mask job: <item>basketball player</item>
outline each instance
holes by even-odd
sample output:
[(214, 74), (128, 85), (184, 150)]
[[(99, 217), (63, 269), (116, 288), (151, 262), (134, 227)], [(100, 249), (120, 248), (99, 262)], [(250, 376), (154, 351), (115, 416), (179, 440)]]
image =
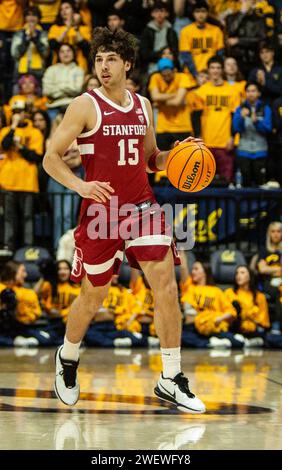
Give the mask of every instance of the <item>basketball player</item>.
[[(165, 233), (165, 224), (163, 214), (160, 228), (156, 233), (151, 227), (150, 218), (158, 209), (145, 172), (164, 170), (168, 152), (160, 152), (157, 148), (153, 126), (152, 111), (149, 101), (142, 97), (126, 90), (125, 85), (127, 76), (134, 64), (136, 52), (136, 41), (133, 35), (120, 30), (113, 32), (101, 27), (94, 29), (91, 55), (101, 87), (79, 96), (69, 105), (63, 120), (53, 137), (43, 162), (45, 170), (56, 180), (70, 189), (76, 191), (83, 199), (80, 217), (80, 224), (75, 233), (76, 247), (71, 280), (82, 282), (81, 293), (73, 302), (68, 318), (64, 344), (56, 351), (56, 369), (55, 390), (59, 400), (68, 405), (73, 405), (78, 401), (80, 390), (77, 378), (80, 344), (90, 323), (106, 296), (112, 277), (117, 271), (123, 257), (124, 250), (131, 266), (142, 269), (154, 293), (155, 301), (155, 324), (161, 347), (163, 370), (155, 389), (155, 395), (174, 404), (182, 411), (202, 414), (206, 407), (189, 389), (188, 380), (181, 370), (180, 362), (181, 314), (179, 306), (173, 262), (180, 262), (170, 236)], [(118, 197), (118, 208), (125, 203), (135, 204), (136, 212), (132, 217), (132, 223), (143, 223), (146, 234), (134, 239), (125, 240), (120, 237), (99, 238), (93, 239), (90, 228), (96, 212), (100, 206), (109, 213), (112, 196)], [(85, 181), (78, 179), (61, 158), (76, 137), (86, 172)], [(121, 226), (124, 217), (117, 219), (117, 225)]]

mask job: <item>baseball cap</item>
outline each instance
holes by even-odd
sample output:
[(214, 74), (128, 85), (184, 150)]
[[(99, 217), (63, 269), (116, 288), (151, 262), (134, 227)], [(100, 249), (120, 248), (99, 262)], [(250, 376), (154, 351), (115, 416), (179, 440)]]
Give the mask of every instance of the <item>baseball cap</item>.
[(163, 58), (159, 60), (157, 64), (158, 65), (158, 69), (160, 72), (166, 69), (170, 69), (172, 70), (174, 69), (174, 65), (172, 60), (167, 58)]

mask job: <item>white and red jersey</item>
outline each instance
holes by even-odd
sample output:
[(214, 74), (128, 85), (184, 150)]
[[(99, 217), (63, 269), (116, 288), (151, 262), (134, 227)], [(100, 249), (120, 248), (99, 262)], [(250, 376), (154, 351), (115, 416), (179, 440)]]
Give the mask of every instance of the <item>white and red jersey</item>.
[[(84, 94), (91, 99), (96, 110), (97, 120), (95, 128), (78, 136), (77, 140), (85, 173), (85, 181), (108, 181), (115, 191), (114, 196), (118, 196), (118, 206), (127, 203), (137, 204), (146, 200), (155, 201), (154, 196), (148, 181), (144, 156), (144, 140), (149, 124), (149, 119), (143, 97), (127, 91), (131, 103), (126, 107), (120, 106), (104, 96), (98, 88)], [(85, 212), (89, 205), (94, 203), (92, 199), (85, 199), (82, 204), (81, 217)]]

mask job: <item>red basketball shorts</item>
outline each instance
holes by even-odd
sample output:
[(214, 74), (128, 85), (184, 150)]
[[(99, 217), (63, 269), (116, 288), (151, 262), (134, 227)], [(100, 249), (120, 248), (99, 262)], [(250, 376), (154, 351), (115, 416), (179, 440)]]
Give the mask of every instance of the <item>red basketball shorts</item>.
[(165, 219), (165, 215), (158, 204), (147, 201), (137, 206), (137, 210), (125, 217), (120, 217), (115, 221), (103, 220), (102, 224), (97, 224), (97, 219), (87, 216), (83, 217), (75, 233), (75, 252), (71, 276), (71, 280), (79, 283), (86, 274), (93, 286), (103, 286), (111, 280), (113, 274), (117, 274), (125, 254), (130, 266), (140, 269), (139, 261), (160, 261), (164, 259), (169, 249), (172, 249), (175, 264), (180, 264), (180, 259), (173, 241), (170, 226)]

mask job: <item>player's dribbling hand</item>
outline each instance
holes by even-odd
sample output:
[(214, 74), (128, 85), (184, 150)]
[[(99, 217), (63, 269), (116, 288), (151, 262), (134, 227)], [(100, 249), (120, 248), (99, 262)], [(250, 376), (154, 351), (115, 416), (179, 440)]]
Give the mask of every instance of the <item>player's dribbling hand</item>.
[(110, 182), (90, 181), (92, 182), (82, 182), (80, 190), (77, 192), (79, 193), (81, 197), (85, 198), (92, 199), (98, 202), (104, 202), (104, 203), (111, 198), (111, 194), (114, 193), (114, 189), (110, 186)]
[(196, 138), (192, 136), (190, 136), (185, 139), (181, 141), (178, 140), (174, 142), (173, 148), (174, 147), (175, 147), (181, 143), (188, 142), (202, 143), (203, 145), (203, 140), (200, 138)]

